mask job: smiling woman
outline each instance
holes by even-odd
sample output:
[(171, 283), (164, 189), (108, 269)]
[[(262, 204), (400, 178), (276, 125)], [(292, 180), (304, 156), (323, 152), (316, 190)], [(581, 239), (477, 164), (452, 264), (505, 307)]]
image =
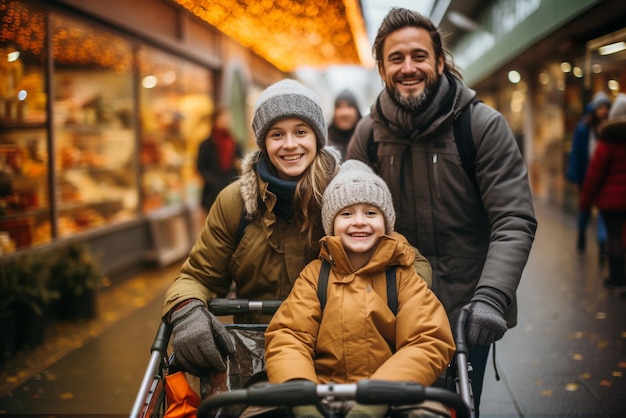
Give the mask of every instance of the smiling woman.
[(297, 181), (312, 162), (316, 153), (316, 142), (315, 133), (312, 127), (299, 119), (293, 118), (289, 118), (276, 122), (268, 132), (265, 141), (266, 150), (271, 163), (276, 168), (278, 177), (287, 181)]

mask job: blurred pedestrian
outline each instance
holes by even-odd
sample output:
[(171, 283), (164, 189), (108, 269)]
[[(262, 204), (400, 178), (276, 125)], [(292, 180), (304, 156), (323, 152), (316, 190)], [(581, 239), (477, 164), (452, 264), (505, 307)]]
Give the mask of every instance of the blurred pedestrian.
[[(297, 379), (305, 379), (319, 384), (338, 383), (356, 383), (363, 379), (415, 382), (427, 386), (432, 385), (446, 369), (454, 354), (454, 341), (444, 307), (413, 267), (414, 252), (404, 237), (394, 231), (395, 215), (391, 195), (385, 182), (361, 161), (349, 160), (342, 164), (339, 172), (323, 193), (322, 218), (325, 232), (319, 258), (308, 264), (295, 282), (292, 290), (273, 317), (266, 331), (266, 369), (270, 383), (280, 383)], [(388, 415), (389, 405), (368, 405), (351, 403), (338, 405), (348, 418), (382, 418)], [(295, 417), (324, 417), (314, 405), (293, 408)], [(388, 291), (388, 271), (391, 267), (394, 292)], [(320, 276), (324, 265), (328, 266), (328, 277), (323, 282)], [(421, 418), (426, 415), (426, 404), (419, 408)], [(439, 410), (446, 414), (447, 409), (439, 404)]]
[[(526, 165), (510, 128), (502, 115), (482, 102), (475, 103), (475, 92), (464, 85), (448, 51), (444, 48), (439, 30), (427, 17), (408, 9), (392, 8), (382, 22), (374, 42), (373, 51), (379, 73), (385, 85), (370, 113), (361, 120), (349, 145), (347, 158), (362, 160), (373, 166), (390, 187), (397, 216), (395, 228), (427, 257), (433, 269), (433, 290), (442, 302), (453, 325), (463, 307), (469, 311), (466, 332), (471, 349), (468, 357), (473, 367), (470, 373), (476, 414), (478, 415), (485, 368), (491, 344), (502, 338), (506, 331), (517, 324), (516, 291), (534, 239), (537, 223), (535, 218)], [(455, 118), (469, 105), (473, 143), (463, 144), (474, 148), (475, 154), (467, 168), (455, 140)]]
[(202, 190), (201, 203), (206, 215), (210, 209), (220, 191), (236, 179), (239, 174), (240, 162), (242, 155), (241, 147), (232, 135), (230, 126), (231, 120), (231, 112), (225, 108), (217, 108), (212, 115), (211, 132), (209, 137), (200, 144), (197, 156), (197, 169), (204, 182)]
[(593, 204), (598, 208), (606, 223), (608, 235), (608, 248), (609, 276), (604, 282), (604, 286), (608, 289), (626, 290), (626, 273), (624, 237), (626, 232), (626, 94), (619, 92), (612, 106), (607, 120), (600, 125), (597, 145), (590, 162), (580, 197), (580, 211), (589, 211)]
[(333, 116), (328, 129), (329, 144), (337, 147), (340, 151), (343, 159), (345, 159), (348, 144), (358, 122), (362, 116), (360, 112), (356, 98), (350, 90), (345, 89), (338, 94), (335, 100)]
[[(607, 94), (601, 91), (595, 94), (591, 102), (586, 108), (586, 112), (576, 126), (572, 141), (565, 178), (576, 185), (579, 196), (582, 188), (590, 159), (596, 147), (599, 125), (607, 119), (611, 103)], [(591, 215), (591, 210), (577, 212), (577, 234), (576, 249), (579, 254), (585, 253), (586, 247), (586, 231)], [(597, 237), (599, 253), (599, 263), (603, 265), (606, 259), (607, 231), (601, 214), (597, 215)]]

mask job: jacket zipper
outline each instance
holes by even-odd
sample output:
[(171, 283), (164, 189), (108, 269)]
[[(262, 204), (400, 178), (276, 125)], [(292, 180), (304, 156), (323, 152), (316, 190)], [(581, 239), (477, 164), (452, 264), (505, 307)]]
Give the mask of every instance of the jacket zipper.
[(438, 164), (438, 154), (435, 152), (433, 155), (432, 161), (433, 165), (433, 179), (435, 188), (435, 192), (436, 196), (439, 200), (440, 196), (441, 198), (440, 193), (439, 183)]

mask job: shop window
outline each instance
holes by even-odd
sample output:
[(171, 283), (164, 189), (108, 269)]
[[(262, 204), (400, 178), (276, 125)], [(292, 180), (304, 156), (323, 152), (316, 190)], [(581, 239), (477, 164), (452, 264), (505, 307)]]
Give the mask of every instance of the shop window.
[(199, 143), (209, 135), (210, 116), (213, 110), (211, 73), (206, 69), (183, 59), (149, 47), (141, 46), (138, 55), (138, 62), (140, 86), (141, 144), (142, 183), (143, 211), (149, 213), (155, 210), (175, 205), (189, 204), (194, 207), (198, 205), (201, 183), (196, 168), (196, 159)]
[(589, 90), (590, 98), (598, 91), (604, 91), (613, 96), (620, 92), (626, 92), (626, 28), (593, 40), (587, 43), (586, 54), (586, 73), (588, 76), (585, 81), (587, 90)]
[(0, 2), (0, 255), (51, 240), (48, 186), (49, 179), (46, 122), (45, 56), (44, 51), (46, 26), (46, 16), (44, 12), (16, 1)]
[(95, 228), (109, 225), (133, 218), (137, 213), (139, 202), (137, 179), (136, 146), (133, 92), (133, 51), (130, 43), (119, 36), (85, 23), (62, 16), (51, 15), (53, 71), (53, 130), (55, 161), (56, 198), (58, 203), (58, 237), (64, 237)]

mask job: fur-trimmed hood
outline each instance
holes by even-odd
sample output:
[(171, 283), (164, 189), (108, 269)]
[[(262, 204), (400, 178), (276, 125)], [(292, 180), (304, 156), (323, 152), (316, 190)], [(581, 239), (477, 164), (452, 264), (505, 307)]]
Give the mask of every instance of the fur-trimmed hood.
[(241, 196), (243, 200), (245, 209), (247, 215), (252, 216), (256, 215), (258, 211), (259, 191), (259, 180), (256, 168), (261, 152), (257, 150), (246, 154), (242, 160), (242, 169), (240, 178), (241, 182)]

